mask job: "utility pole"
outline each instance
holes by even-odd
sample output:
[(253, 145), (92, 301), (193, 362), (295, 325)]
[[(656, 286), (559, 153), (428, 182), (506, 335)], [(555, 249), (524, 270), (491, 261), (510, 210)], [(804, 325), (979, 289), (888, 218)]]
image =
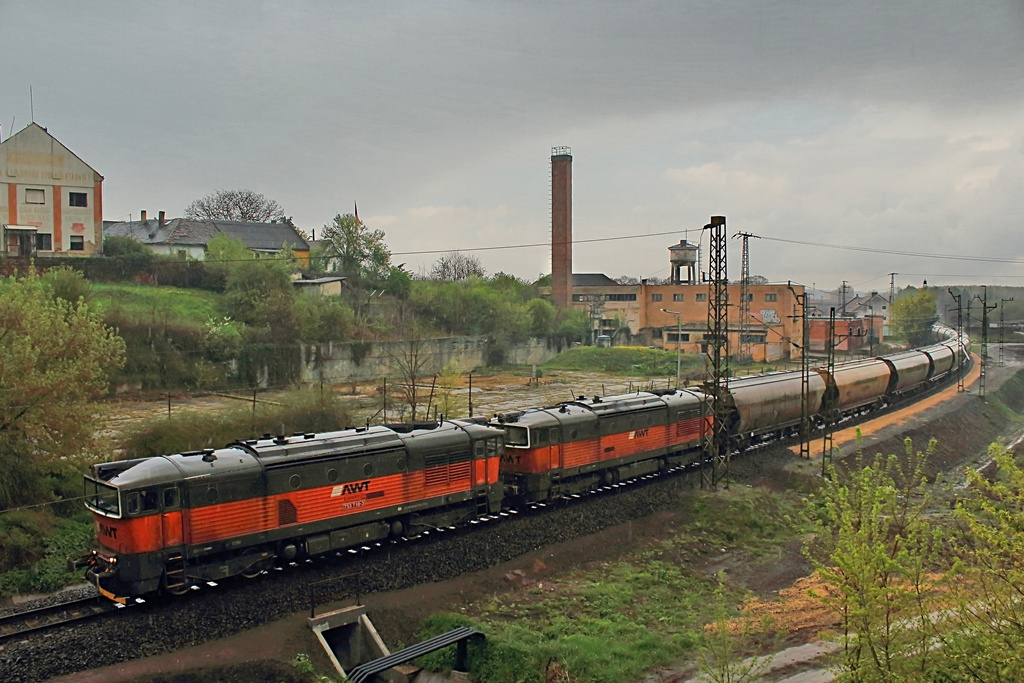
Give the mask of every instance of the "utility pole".
[(889, 304), (891, 306), (894, 300), (895, 292), (894, 277), (899, 273), (893, 272), (888, 274), (890, 278)]
[(740, 356), (744, 359), (752, 359), (751, 345), (749, 332), (750, 302), (752, 296), (749, 291), (750, 284), (749, 237), (760, 238), (752, 233), (744, 232), (739, 232), (733, 235), (733, 239), (742, 238), (742, 252), (741, 283), (739, 312)]
[(840, 297), (840, 303), (841, 317), (846, 317), (847, 291), (847, 281), (845, 279), (842, 283)]
[(957, 392), (961, 393), (965, 391), (964, 368), (966, 360), (964, 350), (964, 336), (962, 302), (962, 295), (958, 294), (954, 295), (951, 288), (948, 288), (949, 295), (956, 301), (957, 311), (958, 366), (957, 375), (958, 381), (957, 388)]
[(1012, 297), (1007, 298), (1003, 298), (1000, 300), (999, 345), (999, 365), (1004, 366), (1004, 326), (1005, 320), (1004, 311), (1006, 302), (1011, 302), (1015, 299)]
[[(810, 393), (809, 389), (810, 377), (810, 361), (808, 353), (810, 344), (810, 331), (807, 314), (807, 296), (806, 291), (802, 294), (798, 294), (790, 281), (787, 285), (801, 309), (800, 318), (802, 326), (801, 357), (801, 431), (800, 456), (809, 459), (810, 455)], [(794, 310), (794, 319), (798, 316)]]
[[(705, 335), (706, 347), (709, 360), (709, 371), (704, 388), (705, 395), (702, 425), (702, 444), (704, 455), (701, 470), (701, 486), (715, 490), (721, 481), (727, 489), (729, 482), (729, 447), (725, 403), (728, 393), (729, 365), (728, 342), (728, 296), (726, 220), (724, 216), (712, 216), (708, 225), (704, 226), (704, 230), (710, 232), (707, 329)], [(710, 476), (705, 467), (705, 462), (710, 462), (711, 469)]]

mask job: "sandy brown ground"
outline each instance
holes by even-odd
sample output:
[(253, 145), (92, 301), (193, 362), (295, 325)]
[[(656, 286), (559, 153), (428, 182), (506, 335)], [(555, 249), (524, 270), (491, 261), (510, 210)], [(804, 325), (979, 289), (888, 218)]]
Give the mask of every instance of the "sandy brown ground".
[[(609, 562), (673, 535), (687, 522), (674, 512), (667, 511), (608, 529), (598, 535), (549, 546), (487, 570), (465, 575), (454, 580), (388, 593), (365, 596), (362, 601), (382, 636), (393, 646), (411, 635), (410, 626), (439, 611), (454, 611), (495, 594), (527, 589), (540, 583), (551, 582), (569, 570)], [(68, 676), (57, 680), (103, 683), (137, 680), (154, 681), (206, 666), (229, 667), (259, 660), (290, 661), (300, 652), (309, 654), (321, 672), (331, 668), (306, 624), (308, 613), (304, 612), (233, 636), (171, 653)], [(810, 570), (795, 541), (767, 565), (752, 565), (727, 553), (702, 560), (698, 569), (711, 574), (726, 568), (732, 577), (761, 598), (774, 600), (780, 593), (789, 619), (800, 625), (787, 640), (788, 644), (810, 641), (831, 618), (807, 602), (802, 583)], [(938, 418), (972, 396), (957, 393), (955, 385), (916, 404), (835, 434), (835, 444), (849, 450), (855, 442), (858, 428), (866, 443), (877, 442), (911, 426)], [(505, 401), (514, 406), (542, 403), (558, 392), (569, 393), (568, 383), (578, 392), (600, 393), (601, 378), (581, 376), (563, 380), (550, 378), (539, 386), (519, 377), (503, 387), (498, 380), (478, 395), (474, 377), (474, 402), (483, 412), (499, 410)], [(1019, 368), (1007, 368), (1001, 374), (990, 371), (988, 391), (995, 392), (1001, 380)], [(660, 682), (685, 680), (684, 671), (654, 673)], [(968, 380), (968, 388), (976, 384), (979, 372), (976, 366)], [(214, 672), (203, 680), (233, 680), (229, 675), (221, 679)], [(606, 392), (626, 389), (629, 380), (618, 387), (606, 386)], [(212, 401), (214, 405), (231, 405), (230, 398)], [(490, 393), (498, 400), (476, 402)], [(268, 680), (281, 680), (268, 670)]]

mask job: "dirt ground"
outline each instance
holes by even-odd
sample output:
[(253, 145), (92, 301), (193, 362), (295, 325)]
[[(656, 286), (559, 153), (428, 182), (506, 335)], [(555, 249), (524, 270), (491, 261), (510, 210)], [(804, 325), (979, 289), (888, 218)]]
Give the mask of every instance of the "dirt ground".
[[(436, 612), (453, 610), (496, 594), (527, 590), (541, 583), (551, 583), (570, 570), (608, 562), (669, 537), (686, 522), (678, 513), (667, 511), (608, 529), (596, 536), (581, 538), (540, 549), (498, 566), (453, 580), (362, 598), (369, 615), (382, 634), (407, 633), (409, 626)], [(55, 680), (112, 683), (117, 681), (244, 680), (235, 674), (243, 670), (250, 680), (284, 680), (279, 663), (293, 660), (299, 652), (308, 654), (320, 672), (331, 669), (307, 625), (308, 613), (296, 613), (285, 619), (225, 639), (150, 658), (142, 659)], [(806, 600), (807, 563), (800, 552), (800, 542), (792, 542), (774, 560), (758, 566), (723, 553), (697, 568), (710, 574), (724, 568), (773, 610), (783, 611), (794, 626), (787, 644), (811, 641), (831, 619)], [(474, 404), (482, 414), (516, 406), (550, 403), (573, 393), (609, 393), (630, 388), (630, 380), (617, 380), (615, 385), (587, 373), (566, 373), (537, 383), (518, 377), (474, 379)], [(896, 436), (903, 430), (937, 419), (977, 396), (957, 393), (955, 386), (913, 405), (859, 426), (866, 446)], [(125, 402), (112, 418), (111, 429), (119, 421), (161, 412), (152, 402)], [(1018, 362), (1003, 368), (991, 368), (988, 380), (989, 393), (1021, 366)], [(207, 411), (238, 405), (234, 399), (211, 396), (192, 406)], [(858, 429), (838, 431), (834, 442), (846, 453), (854, 447)], [(683, 671), (663, 672), (651, 680), (684, 681)], [(817, 467), (820, 460), (809, 463), (794, 458), (786, 467)], [(977, 384), (978, 366), (967, 381), (969, 390)], [(239, 669), (262, 659), (277, 663)], [(200, 674), (196, 667), (220, 667)]]

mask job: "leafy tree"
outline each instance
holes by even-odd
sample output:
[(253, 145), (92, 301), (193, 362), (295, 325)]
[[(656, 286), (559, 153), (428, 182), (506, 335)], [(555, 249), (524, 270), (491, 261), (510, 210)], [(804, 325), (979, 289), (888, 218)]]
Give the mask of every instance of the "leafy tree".
[(285, 221), (286, 217), (282, 208), (277, 202), (251, 190), (245, 189), (219, 190), (207, 196), (195, 200), (185, 209), (184, 218), (203, 220), (225, 220), (255, 222), (278, 222)]
[(889, 323), (896, 335), (905, 339), (912, 346), (924, 345), (933, 340), (932, 326), (938, 319), (935, 291), (928, 289), (911, 289), (902, 292), (891, 305)]
[(387, 279), (391, 272), (390, 252), (384, 241), (385, 233), (381, 230), (371, 230), (360, 220), (351, 214), (339, 215), (323, 228), (322, 238), (325, 242), (325, 255), (329, 260), (328, 270), (346, 276), (352, 286), (379, 283)]
[(937, 565), (945, 534), (926, 514), (930, 504), (923, 470), (927, 455), (916, 451), (908, 438), (905, 466), (896, 455), (858, 461), (848, 478), (841, 479), (834, 468), (818, 494), (807, 499), (806, 517), (818, 533), (805, 550), (827, 588), (814, 596), (838, 616), (840, 623), (840, 680), (866, 681), (920, 680), (938, 656), (933, 647), (933, 617), (942, 606), (941, 597), (933, 589), (938, 580), (929, 572)]
[(434, 280), (463, 281), (467, 280), (471, 275), (484, 276), (485, 271), (478, 257), (471, 255), (467, 255), (455, 250), (443, 254), (432, 266), (429, 277)]
[(967, 471), (968, 487), (953, 513), (959, 529), (953, 544), (958, 559), (956, 581), (951, 582), (956, 606), (950, 611), (949, 618), (955, 625), (943, 637), (943, 651), (949, 659), (949, 667), (957, 679), (989, 682), (1018, 680), (1024, 668), (1024, 566), (1020, 560), (1024, 555), (1024, 472), (1011, 453), (998, 444), (993, 444), (988, 451), (998, 468), (996, 476), (989, 478), (971, 467)]
[(43, 491), (42, 468), (55, 460), (88, 452), (94, 446), (97, 412), (92, 400), (106, 390), (106, 373), (124, 363), (125, 344), (114, 331), (105, 326), (83, 301), (70, 302), (55, 296), (40, 278), (30, 273), (26, 278), (0, 278), (0, 508), (37, 501)]
[(557, 314), (557, 310), (549, 301), (537, 298), (530, 301), (527, 306), (531, 321), (530, 328), (530, 332), (531, 336), (538, 337), (544, 336), (553, 332)]

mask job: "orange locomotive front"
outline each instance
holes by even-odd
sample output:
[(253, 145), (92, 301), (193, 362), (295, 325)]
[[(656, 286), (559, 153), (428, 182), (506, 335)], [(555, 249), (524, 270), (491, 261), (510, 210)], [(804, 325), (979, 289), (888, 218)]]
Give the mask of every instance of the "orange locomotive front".
[(678, 391), (642, 392), (589, 399), (584, 397), (552, 407), (500, 413), (490, 423), (505, 430), (506, 451), (500, 462), (508, 496), (523, 502), (537, 502), (584, 491), (603, 484), (699, 461), (703, 397), (698, 392)]
[(107, 596), (120, 601), (159, 590), (180, 594), (199, 581), (217, 580), (236, 575), (253, 577), (280, 562), (458, 522), (500, 510), (499, 460), (504, 451), (501, 431), (468, 420), (371, 427), (319, 434), (301, 434), (239, 442), (226, 448), (95, 465), (85, 480), (86, 504), (96, 519), (98, 547), (82, 561), (89, 566), (87, 577)]

